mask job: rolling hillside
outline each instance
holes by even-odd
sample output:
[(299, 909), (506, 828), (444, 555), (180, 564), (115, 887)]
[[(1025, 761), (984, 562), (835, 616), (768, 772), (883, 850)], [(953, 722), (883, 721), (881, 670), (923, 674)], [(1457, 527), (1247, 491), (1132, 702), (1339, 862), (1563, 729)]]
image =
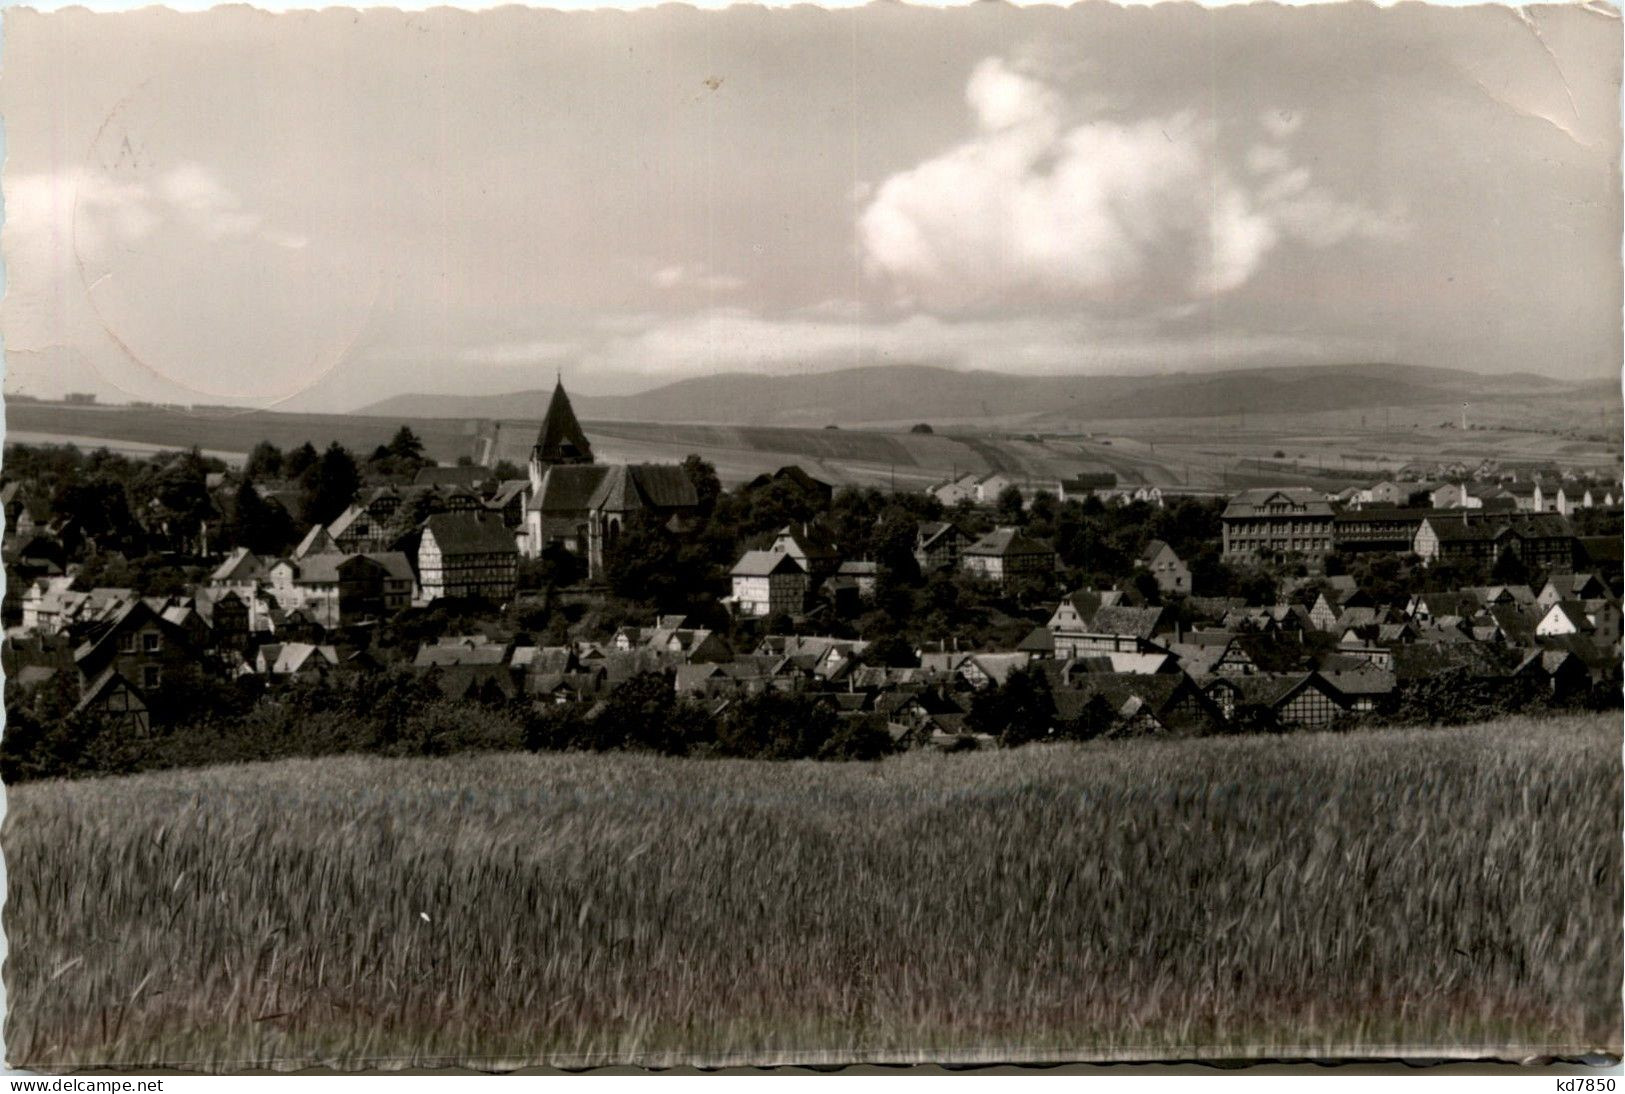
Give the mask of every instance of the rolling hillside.
[[(630, 396), (600, 397), (571, 393), (579, 415), (597, 420), (747, 425), (902, 424), (923, 420), (938, 424), (1035, 425), (1092, 418), (1125, 419), (1181, 416), (1208, 417), (1270, 411), (1313, 412), (1338, 409), (1448, 405), (1490, 397), (1543, 394), (1580, 387), (1527, 373), (1495, 376), (1465, 371), (1387, 364), (1360, 364), (1142, 376), (1030, 377), (912, 365), (873, 366), (802, 375), (772, 376), (729, 374), (684, 380)], [(551, 391), (537, 390), (497, 396), (400, 395), (360, 409), (358, 414), (391, 417), (539, 418)]]

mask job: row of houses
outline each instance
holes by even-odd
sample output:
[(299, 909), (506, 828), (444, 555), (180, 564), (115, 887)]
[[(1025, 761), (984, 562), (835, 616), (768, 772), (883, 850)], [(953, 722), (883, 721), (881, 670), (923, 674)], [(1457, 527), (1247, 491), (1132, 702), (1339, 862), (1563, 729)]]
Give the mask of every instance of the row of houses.
[[(837, 599), (848, 594), (860, 599), (872, 596), (879, 576), (879, 566), (871, 560), (844, 559), (812, 524), (783, 527), (764, 545), (745, 551), (730, 571), (731, 593), (726, 601), (737, 614), (751, 618), (801, 613), (819, 590), (827, 589)], [(1010, 588), (1028, 578), (1054, 576), (1057, 564), (1056, 552), (1047, 544), (1014, 527), (1000, 527), (973, 541), (950, 521), (921, 522), (915, 534), (914, 556), (923, 573), (958, 569), (1002, 588)]]
[(1427, 506), (1438, 509), (1479, 509), (1567, 515), (1578, 510), (1613, 507), (1620, 504), (1621, 494), (1617, 484), (1579, 480), (1533, 478), (1507, 481), (1473, 481), (1384, 480), (1367, 487), (1356, 487), (1331, 495), (1329, 501), (1349, 507), (1396, 507), (1425, 500)]
[(1318, 555), (1336, 550), (1414, 553), (1426, 562), (1470, 560), (1493, 564), (1506, 554), (1516, 554), (1528, 567), (1566, 571), (1587, 563), (1575, 534), (1563, 514), (1500, 508), (1431, 508), (1373, 505), (1341, 510), (1318, 491), (1309, 488), (1285, 487), (1247, 490), (1232, 498), (1221, 516), (1223, 555), (1279, 559), (1289, 555)]
[(1056, 501), (1079, 500), (1092, 496), (1107, 502), (1121, 503), (1142, 502), (1158, 507), (1165, 503), (1161, 487), (1147, 484), (1119, 487), (1115, 473), (1092, 471), (1062, 478), (1048, 479), (1021, 477), (1002, 472), (964, 474), (927, 488), (928, 493), (948, 508), (963, 504), (989, 506), (994, 504), (1004, 492), (1012, 487), (1020, 491), (1027, 505), (1040, 496), (1053, 497)]

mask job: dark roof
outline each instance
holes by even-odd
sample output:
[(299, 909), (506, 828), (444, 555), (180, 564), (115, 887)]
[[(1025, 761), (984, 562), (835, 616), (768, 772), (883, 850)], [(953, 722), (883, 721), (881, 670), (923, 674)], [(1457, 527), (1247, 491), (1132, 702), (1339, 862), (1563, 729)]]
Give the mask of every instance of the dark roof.
[(474, 486), (489, 476), (489, 471), (481, 466), (428, 466), (420, 468), (415, 476), (413, 485), (420, 486), (431, 485)]
[(497, 509), (504, 508), (514, 500), (521, 497), (529, 487), (529, 479), (502, 480), (492, 496), (485, 500), (486, 508)]
[(667, 464), (613, 465), (576, 464), (549, 467), (543, 479), (541, 491), (530, 503), (530, 508), (548, 512), (568, 513), (598, 509), (625, 511), (646, 506), (657, 509), (678, 509), (698, 506), (698, 495), (682, 466)]
[(1433, 515), (1427, 520), (1441, 541), (1486, 541), (1516, 533), (1527, 538), (1559, 538), (1572, 537), (1572, 530), (1563, 515), (1552, 513), (1533, 513), (1499, 514), (1493, 516), (1463, 517), (1469, 510), (1460, 510), (1449, 516)]
[(548, 512), (567, 512), (586, 511), (609, 471), (608, 466), (582, 464), (549, 467), (542, 480), (541, 488), (529, 503), (529, 508)]
[(114, 687), (122, 685), (134, 698), (137, 705), (135, 709), (145, 710), (146, 706), (137, 690), (114, 667), (109, 667), (99, 674), (84, 690), (75, 710), (81, 711), (101, 702)]
[(1190, 678), (1182, 674), (1087, 673), (1074, 677), (1072, 686), (1052, 693), (1057, 716), (1064, 720), (1080, 715), (1094, 696), (1100, 695), (1118, 715), (1136, 699), (1159, 717), (1178, 697), (1180, 692), (1191, 685)]
[(963, 537), (964, 533), (953, 523), (942, 521), (922, 522), (918, 527), (916, 535), (917, 546), (921, 549), (927, 549), (937, 542), (940, 538), (951, 534)]
[(1396, 681), (1393, 673), (1365, 668), (1348, 671), (1322, 671), (1320, 675), (1330, 685), (1333, 690), (1346, 697), (1387, 695), (1394, 691)]
[(1154, 562), (1161, 553), (1166, 550), (1174, 554), (1175, 559), (1179, 560), (1177, 552), (1173, 552), (1170, 546), (1164, 541), (1160, 539), (1152, 539), (1147, 543), (1138, 556), (1140, 562), (1149, 565)]
[(592, 457), (591, 446), (576, 417), (560, 377), (557, 382), (536, 440), (536, 454), (544, 463), (566, 463), (576, 461), (590, 461)]
[(1280, 488), (1261, 488), (1246, 490), (1232, 498), (1221, 517), (1227, 519), (1267, 514), (1264, 506), (1277, 496), (1291, 503), (1293, 515), (1330, 518), (1333, 514), (1331, 506), (1322, 493), (1306, 487), (1284, 487)]
[(1159, 607), (1112, 606), (1099, 608), (1089, 623), (1089, 633), (1131, 636), (1142, 639), (1151, 638), (1161, 620), (1163, 609)]
[(1470, 616), (1480, 610), (1482, 602), (1478, 594), (1470, 591), (1442, 591), (1420, 594), (1420, 603), (1426, 606), (1431, 616)]
[(1242, 702), (1252, 705), (1275, 706), (1293, 692), (1313, 674), (1299, 672), (1295, 673), (1270, 673), (1230, 677), (1240, 695)]
[(332, 552), (312, 553), (292, 563), (294, 571), (294, 582), (301, 584), (336, 584), (339, 580), (339, 567), (349, 557), (342, 553)]
[(1625, 550), (1621, 550), (1625, 542), (1619, 535), (1612, 536), (1593, 536), (1581, 537), (1580, 542), (1586, 555), (1592, 562), (1600, 565), (1606, 563), (1618, 564), (1625, 556)]
[(1506, 675), (1507, 667), (1490, 647), (1471, 641), (1448, 643), (1421, 641), (1394, 648), (1394, 671), (1399, 680), (1420, 679), (1459, 668), (1479, 676), (1498, 677)]
[(1438, 511), (1431, 508), (1390, 506), (1367, 506), (1339, 512), (1334, 515), (1334, 522), (1345, 524), (1367, 522), (1405, 522), (1419, 525), (1421, 521), (1431, 515), (1437, 515)]
[(370, 552), (360, 556), (381, 566), (391, 578), (410, 581), (414, 578), (410, 562), (404, 553), (396, 551)]
[[(1498, 604), (1488, 609), (1503, 633), (1514, 642), (1522, 644), (1533, 640), (1535, 629), (1542, 616), (1514, 604)], [(1583, 611), (1580, 618), (1583, 626), (1584, 618)]]
[(1037, 653), (1053, 653), (1055, 648), (1054, 635), (1047, 627), (1040, 626), (1033, 629), (1015, 648), (1019, 651)]
[(429, 516), (424, 529), (432, 534), (443, 555), (517, 553), (516, 542), (513, 533), (507, 529), (500, 519), (466, 513), (442, 513)]
[(1049, 545), (1037, 540), (1014, 528), (1000, 528), (989, 533), (965, 549), (963, 553), (970, 555), (991, 555), (1005, 557), (1016, 555), (1054, 554)]
[(775, 481), (789, 481), (804, 489), (810, 490), (825, 496), (833, 496), (833, 486), (816, 478), (799, 465), (792, 464), (784, 466), (771, 473), (764, 472), (749, 481), (745, 486), (745, 490), (755, 490)]

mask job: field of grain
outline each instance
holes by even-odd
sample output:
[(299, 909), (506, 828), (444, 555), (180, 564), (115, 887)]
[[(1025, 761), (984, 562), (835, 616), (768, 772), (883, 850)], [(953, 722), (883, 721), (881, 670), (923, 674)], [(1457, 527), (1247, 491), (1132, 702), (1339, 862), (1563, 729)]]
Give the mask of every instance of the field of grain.
[(6, 1050), (12, 1066), (49, 1070), (102, 1064), (234, 1067), (695, 1063), (1409, 1055), (1522, 1057), (1620, 1050), (1621, 779), (1617, 715), (1436, 730), (1050, 747), (951, 756), (910, 754), (877, 764), (680, 761), (629, 755), (481, 755), (426, 760), (324, 759), (12, 788), (2, 837), (9, 875)]

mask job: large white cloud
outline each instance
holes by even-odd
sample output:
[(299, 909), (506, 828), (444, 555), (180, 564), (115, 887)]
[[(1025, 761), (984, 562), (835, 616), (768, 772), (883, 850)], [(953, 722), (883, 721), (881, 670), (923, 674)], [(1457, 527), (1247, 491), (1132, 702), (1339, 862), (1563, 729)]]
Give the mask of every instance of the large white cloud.
[(1038, 299), (1106, 303), (1129, 301), (1149, 292), (1162, 301), (1228, 292), (1249, 281), (1272, 250), (1290, 240), (1321, 248), (1356, 236), (1390, 236), (1401, 227), (1393, 216), (1334, 196), (1315, 184), (1284, 143), (1298, 130), (1302, 116), (1269, 115), (1257, 121), (1254, 146), (1235, 167), (1224, 161), (1213, 126), (1191, 110), (1131, 121), (1077, 116), (1054, 83), (989, 57), (974, 68), (965, 93), (977, 123), (971, 140), (880, 183), (859, 219), (859, 235), (871, 273), (890, 281), (905, 302), (948, 308)]

